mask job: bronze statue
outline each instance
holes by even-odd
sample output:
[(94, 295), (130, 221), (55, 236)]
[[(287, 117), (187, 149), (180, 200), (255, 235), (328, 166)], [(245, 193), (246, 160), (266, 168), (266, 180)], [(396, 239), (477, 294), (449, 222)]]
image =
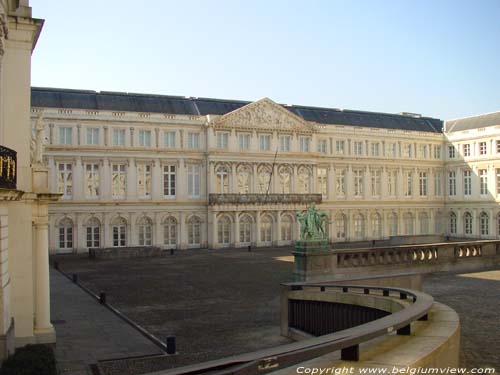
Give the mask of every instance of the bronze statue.
[(315, 205), (310, 205), (304, 213), (297, 212), (296, 216), (301, 226), (300, 237), (301, 240), (314, 239), (322, 239), (326, 238), (326, 233), (323, 227), (323, 223), (328, 219), (328, 215), (322, 212), (318, 212), (315, 207)]

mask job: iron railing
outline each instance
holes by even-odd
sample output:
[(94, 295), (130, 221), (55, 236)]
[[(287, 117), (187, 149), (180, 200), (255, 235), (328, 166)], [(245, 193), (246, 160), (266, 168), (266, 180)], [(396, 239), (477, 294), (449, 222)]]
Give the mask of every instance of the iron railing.
[(7, 189), (16, 189), (17, 185), (17, 152), (9, 148), (0, 145), (0, 188)]
[(322, 202), (322, 194), (278, 194), (274, 193), (266, 194), (255, 193), (243, 194), (219, 194), (211, 193), (209, 196), (209, 204), (213, 205), (216, 204), (247, 204), (292, 203), (305, 204), (318, 203)]

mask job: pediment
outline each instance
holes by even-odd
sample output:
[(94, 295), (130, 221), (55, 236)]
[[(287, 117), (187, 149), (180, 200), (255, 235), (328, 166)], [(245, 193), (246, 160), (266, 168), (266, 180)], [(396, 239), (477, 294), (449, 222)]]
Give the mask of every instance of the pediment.
[(300, 117), (287, 110), (287, 109), (267, 98), (263, 98), (222, 116), (213, 125), (219, 128), (242, 128), (274, 131), (275, 130), (285, 130), (303, 132), (311, 132), (315, 129), (314, 125), (305, 121)]

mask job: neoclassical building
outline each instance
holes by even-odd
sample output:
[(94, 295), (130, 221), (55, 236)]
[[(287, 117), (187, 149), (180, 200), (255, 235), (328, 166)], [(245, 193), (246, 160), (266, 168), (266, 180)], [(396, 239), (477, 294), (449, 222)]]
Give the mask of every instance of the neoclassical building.
[(44, 158), (51, 172), (52, 187), (64, 197), (50, 206), (50, 249), (55, 252), (85, 251), (91, 247), (153, 246), (178, 249), (208, 247), (271, 246), (292, 244), (300, 231), (294, 214), (313, 202), (330, 216), (327, 229), (331, 242), (382, 239), (400, 235), (443, 234), (447, 232), (445, 136), (442, 121), (412, 113), (390, 114), (278, 104), (267, 98), (252, 102), (183, 97), (44, 88), (32, 88), (32, 122), (44, 123), (46, 139)]

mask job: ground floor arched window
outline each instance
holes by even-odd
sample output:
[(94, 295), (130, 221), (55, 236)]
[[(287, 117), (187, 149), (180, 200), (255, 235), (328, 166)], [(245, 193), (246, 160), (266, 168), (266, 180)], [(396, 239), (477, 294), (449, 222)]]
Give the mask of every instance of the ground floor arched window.
[(173, 217), (169, 216), (171, 217), (166, 218), (163, 224), (164, 234), (164, 245), (168, 248), (175, 248), (177, 245), (177, 220)]
[(230, 219), (226, 216), (221, 216), (223, 217), (220, 217), (217, 224), (218, 242), (221, 246), (229, 246), (230, 244), (230, 239), (231, 223)]
[(113, 221), (111, 225), (112, 229), (112, 246), (115, 247), (122, 247), (126, 246), (127, 226), (127, 224), (124, 218), (118, 217)]
[(151, 218), (146, 217), (142, 217), (138, 224), (139, 228), (139, 245), (142, 246), (152, 246), (152, 227), (153, 227)]
[(267, 216), (262, 217), (260, 226), (261, 242), (264, 244), (270, 245), (272, 242), (272, 220), (269, 216), (265, 215)]
[(73, 222), (70, 218), (65, 218), (59, 222), (59, 248), (62, 249), (73, 249)]
[(240, 219), (239, 228), (239, 234), (240, 238), (239, 239), (240, 243), (249, 244), (251, 243), (252, 224), (252, 220), (250, 216), (246, 215), (245, 215)]
[(201, 221), (198, 217), (194, 216), (195, 217), (190, 217), (188, 221), (187, 220), (188, 240), (188, 245), (191, 247), (199, 247), (201, 242)]
[(468, 212), (467, 211), (464, 215), (464, 234), (467, 235), (472, 235), (473, 233), (473, 220), (472, 215)]
[(93, 217), (87, 221), (86, 226), (86, 246), (89, 248), (96, 248), (100, 247), (100, 230), (101, 224), (100, 222), (97, 218)]
[(354, 234), (355, 238), (359, 240), (363, 239), (365, 232), (365, 220), (363, 215), (361, 214), (356, 214), (354, 218)]
[(291, 241), (292, 239), (292, 231), (293, 221), (289, 215), (284, 215), (281, 220), (281, 240), (286, 241)]
[(335, 226), (336, 238), (339, 240), (345, 240), (346, 236), (346, 223), (347, 221), (345, 215), (341, 214), (337, 216), (335, 220)]
[(489, 218), (487, 213), (486, 212), (482, 212), (480, 215), (480, 234), (483, 236), (485, 236), (489, 235)]
[(453, 212), (450, 213), (449, 222), (449, 230), (450, 234), (456, 234), (457, 232), (457, 221), (456, 214)]

